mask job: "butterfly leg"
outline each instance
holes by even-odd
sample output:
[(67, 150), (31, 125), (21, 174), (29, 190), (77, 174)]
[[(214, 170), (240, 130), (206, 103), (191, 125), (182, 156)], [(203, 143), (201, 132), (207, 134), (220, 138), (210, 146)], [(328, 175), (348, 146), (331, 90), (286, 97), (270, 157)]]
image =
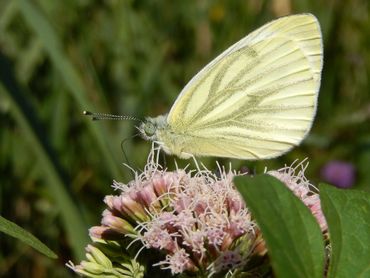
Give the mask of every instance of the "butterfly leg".
[(194, 155), (192, 154), (188, 154), (193, 160), (194, 162), (198, 172), (202, 171), (201, 170), (197, 161)]

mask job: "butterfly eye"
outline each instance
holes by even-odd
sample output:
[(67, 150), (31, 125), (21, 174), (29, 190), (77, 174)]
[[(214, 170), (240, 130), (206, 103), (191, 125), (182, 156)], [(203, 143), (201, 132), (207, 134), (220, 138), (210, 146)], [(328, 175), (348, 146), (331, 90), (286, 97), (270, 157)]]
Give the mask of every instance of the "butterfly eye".
[(156, 129), (157, 129), (155, 124), (154, 126), (154, 124), (150, 122), (146, 122), (144, 125), (143, 129), (145, 133), (146, 136), (150, 137), (154, 135), (155, 135)]

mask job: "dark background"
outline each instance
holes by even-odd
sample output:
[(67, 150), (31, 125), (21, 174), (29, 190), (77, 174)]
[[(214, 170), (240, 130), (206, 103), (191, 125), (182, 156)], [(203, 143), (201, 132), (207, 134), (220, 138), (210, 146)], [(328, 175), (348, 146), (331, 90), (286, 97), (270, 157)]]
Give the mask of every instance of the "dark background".
[[(105, 194), (115, 194), (110, 186), (113, 179), (127, 183), (133, 177), (123, 163), (127, 163), (135, 169), (143, 169), (151, 144), (139, 138), (129, 138), (136, 134), (135, 123), (127, 121), (110, 121), (92, 122), (81, 114), (83, 110), (130, 115), (141, 118), (166, 113), (187, 81), (213, 58), (229, 46), (259, 26), (282, 15), (309, 12), (317, 16), (321, 24), (324, 40), (324, 66), (317, 116), (310, 134), (303, 144), (287, 154), (274, 160), (256, 162), (232, 161), (234, 169), (240, 169), (246, 166), (253, 171), (262, 172), (265, 168), (276, 169), (308, 157), (310, 163), (306, 176), (315, 184), (322, 180), (320, 173), (323, 166), (331, 160), (342, 160), (353, 165), (357, 174), (354, 187), (370, 191), (370, 94), (369, 90), (370, 38), (369, 5), (367, 0), (339, 1), (225, 1), (145, 1), (109, 0), (103, 1), (81, 0), (53, 1), (45, 0), (31, 1), (27, 0), (11, 1), (1, 0), (0, 6), (0, 214), (31, 232), (60, 256), (58, 260), (49, 259), (14, 239), (0, 233), (0, 277), (67, 277), (72, 275), (63, 264), (71, 258), (76, 262), (83, 256), (88, 226), (97, 225), (104, 206), (102, 201)], [(215, 158), (206, 158), (201, 160), (210, 169), (216, 169)], [(173, 158), (167, 157), (166, 162), (169, 169), (173, 169)], [(121, 149), (121, 142), (127, 157), (127, 162)], [(190, 161), (178, 161), (180, 165), (186, 165)], [(228, 165), (228, 160), (220, 159), (221, 163)]]

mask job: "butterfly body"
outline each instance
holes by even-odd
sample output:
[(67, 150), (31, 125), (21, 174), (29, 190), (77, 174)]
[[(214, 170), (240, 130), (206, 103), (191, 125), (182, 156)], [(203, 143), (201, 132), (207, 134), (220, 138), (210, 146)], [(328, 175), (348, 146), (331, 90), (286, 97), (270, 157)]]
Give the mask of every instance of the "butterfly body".
[(186, 133), (179, 130), (173, 130), (167, 122), (167, 115), (160, 115), (159, 117), (153, 118), (148, 117), (138, 128), (141, 134), (144, 139), (156, 142), (167, 154), (174, 155), (184, 159), (189, 159), (192, 155), (196, 155), (192, 149), (188, 147), (193, 139), (193, 138)]
[(302, 14), (280, 18), (264, 25), (224, 51), (203, 69), (187, 84), (178, 97), (168, 115), (148, 119), (138, 128), (145, 139), (157, 142), (166, 153), (185, 158), (193, 156), (211, 156), (244, 159), (259, 159), (276, 157), (286, 152), (303, 140), (311, 127), (316, 111), (322, 64), (322, 43), (320, 27), (316, 18), (310, 14)]

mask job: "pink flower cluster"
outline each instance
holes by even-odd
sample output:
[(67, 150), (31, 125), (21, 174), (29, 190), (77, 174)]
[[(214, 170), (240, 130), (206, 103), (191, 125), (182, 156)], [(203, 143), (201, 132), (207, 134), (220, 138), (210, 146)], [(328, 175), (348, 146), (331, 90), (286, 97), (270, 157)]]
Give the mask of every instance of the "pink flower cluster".
[[(165, 171), (154, 159), (156, 153), (152, 152), (144, 171), (140, 174), (135, 173), (135, 179), (127, 184), (114, 182), (113, 187), (122, 192), (118, 195), (106, 196), (104, 200), (108, 208), (103, 212), (101, 225), (90, 228), (90, 235), (93, 240), (114, 241), (129, 237), (130, 241), (126, 248), (139, 243), (141, 248), (137, 255), (144, 249), (155, 249), (162, 253), (163, 257), (154, 264), (162, 269), (169, 269), (173, 275), (187, 272), (202, 273), (209, 277), (217, 273), (231, 274), (243, 269), (253, 255), (265, 255), (267, 250), (261, 234), (242, 198), (234, 186), (233, 179), (238, 173), (219, 167), (219, 176), (207, 170), (190, 172), (180, 169), (173, 171)], [(304, 176), (305, 167), (302, 162), (296, 166), (285, 167), (279, 170), (267, 172), (283, 182), (306, 204), (318, 221), (323, 232), (327, 231), (327, 225), (321, 210), (320, 201), (316, 190)], [(82, 266), (71, 265), (76, 272), (85, 274), (89, 272)]]

